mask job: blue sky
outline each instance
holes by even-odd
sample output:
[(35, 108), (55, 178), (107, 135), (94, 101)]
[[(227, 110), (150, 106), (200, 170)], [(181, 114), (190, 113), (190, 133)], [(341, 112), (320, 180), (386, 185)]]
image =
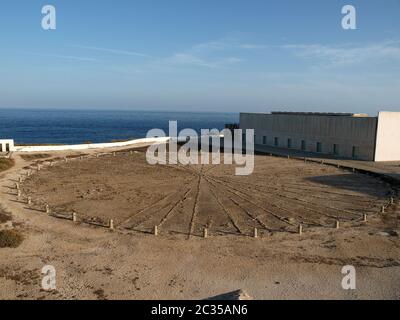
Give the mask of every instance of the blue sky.
[[(0, 108), (82, 108), (158, 110), (229, 111), (268, 111), (273, 110), (363, 112), (374, 114), (379, 110), (400, 110), (400, 0), (370, 1), (268, 0), (113, 0), (50, 0), (46, 1), (26, 0), (2, 0), (0, 15)], [(57, 8), (57, 30), (45, 31), (41, 28), (41, 7), (48, 3)], [(341, 7), (347, 4), (355, 5), (357, 12), (357, 30), (343, 30), (341, 26)]]

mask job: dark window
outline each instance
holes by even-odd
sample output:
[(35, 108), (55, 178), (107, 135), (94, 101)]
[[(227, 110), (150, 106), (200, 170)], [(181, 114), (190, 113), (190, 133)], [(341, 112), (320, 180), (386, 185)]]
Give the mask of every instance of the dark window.
[(289, 138), (287, 141), (287, 148), (292, 148), (292, 139)]
[(0, 152), (3, 152), (3, 146), (0, 142)]
[(279, 145), (279, 139), (280, 138), (276, 137), (274, 139), (274, 144), (277, 148)]
[(353, 146), (352, 151), (352, 157), (355, 159), (357, 159), (359, 155), (359, 147)]
[(263, 136), (263, 144), (266, 145), (267, 143), (267, 136)]
[(10, 146), (7, 142), (6, 144), (6, 152), (9, 152), (10, 150)]
[(301, 150), (304, 151), (306, 150), (306, 142), (307, 141), (303, 140), (301, 142)]
[(334, 144), (333, 147), (333, 154), (335, 155), (339, 155), (339, 145), (338, 144)]
[(322, 152), (322, 143), (321, 142), (317, 142), (317, 149), (316, 147), (317, 151), (318, 152), (320, 152), (318, 153)]

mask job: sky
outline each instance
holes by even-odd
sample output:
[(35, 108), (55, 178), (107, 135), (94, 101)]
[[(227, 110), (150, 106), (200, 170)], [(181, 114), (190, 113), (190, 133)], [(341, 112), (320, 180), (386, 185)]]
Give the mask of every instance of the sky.
[[(299, 111), (359, 112), (375, 114), (380, 110), (400, 112), (400, 0), (350, 0), (346, 1), (294, 0), (111, 0), (2, 0), (0, 4), (0, 108), (29, 108), (202, 111), (238, 112)], [(343, 5), (352, 5), (356, 8), (357, 30), (343, 30), (341, 22)], [(43, 30), (41, 25), (44, 15), (41, 11), (44, 5), (53, 5), (56, 9), (56, 30)]]

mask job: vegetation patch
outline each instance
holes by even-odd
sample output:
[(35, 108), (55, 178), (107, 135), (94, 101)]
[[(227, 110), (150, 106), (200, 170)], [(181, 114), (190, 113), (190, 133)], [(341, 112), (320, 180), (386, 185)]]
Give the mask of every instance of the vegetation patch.
[(11, 220), (11, 216), (10, 214), (6, 212), (0, 207), (0, 224), (5, 223), (6, 223), (6, 222)]
[(16, 230), (1, 230), (0, 233), (0, 248), (16, 248), (22, 243), (23, 239), (23, 237), (21, 233)]
[(14, 167), (14, 160), (12, 159), (4, 158), (0, 158), (0, 172), (10, 169), (13, 165)]

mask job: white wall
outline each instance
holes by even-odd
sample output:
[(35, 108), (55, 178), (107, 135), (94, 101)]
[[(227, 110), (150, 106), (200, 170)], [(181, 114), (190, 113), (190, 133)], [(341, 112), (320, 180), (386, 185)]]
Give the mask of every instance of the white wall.
[(120, 147), (133, 146), (138, 144), (149, 143), (147, 144), (158, 143), (166, 143), (171, 139), (168, 137), (161, 137), (159, 138), (148, 138), (132, 140), (123, 142), (107, 143), (90, 144), (70, 145), (46, 146), (30, 146), (14, 147), (15, 151), (22, 152), (48, 152), (55, 151), (84, 150), (88, 149), (111, 148)]
[(378, 123), (376, 143), (375, 161), (400, 161), (400, 112), (380, 112), (378, 118)]
[(2, 145), (2, 149), (1, 147), (2, 152), (6, 152), (6, 144), (10, 145), (9, 146), (9, 151), (13, 151), (15, 150), (14, 145), (14, 140), (10, 139), (0, 139), (0, 145)]

